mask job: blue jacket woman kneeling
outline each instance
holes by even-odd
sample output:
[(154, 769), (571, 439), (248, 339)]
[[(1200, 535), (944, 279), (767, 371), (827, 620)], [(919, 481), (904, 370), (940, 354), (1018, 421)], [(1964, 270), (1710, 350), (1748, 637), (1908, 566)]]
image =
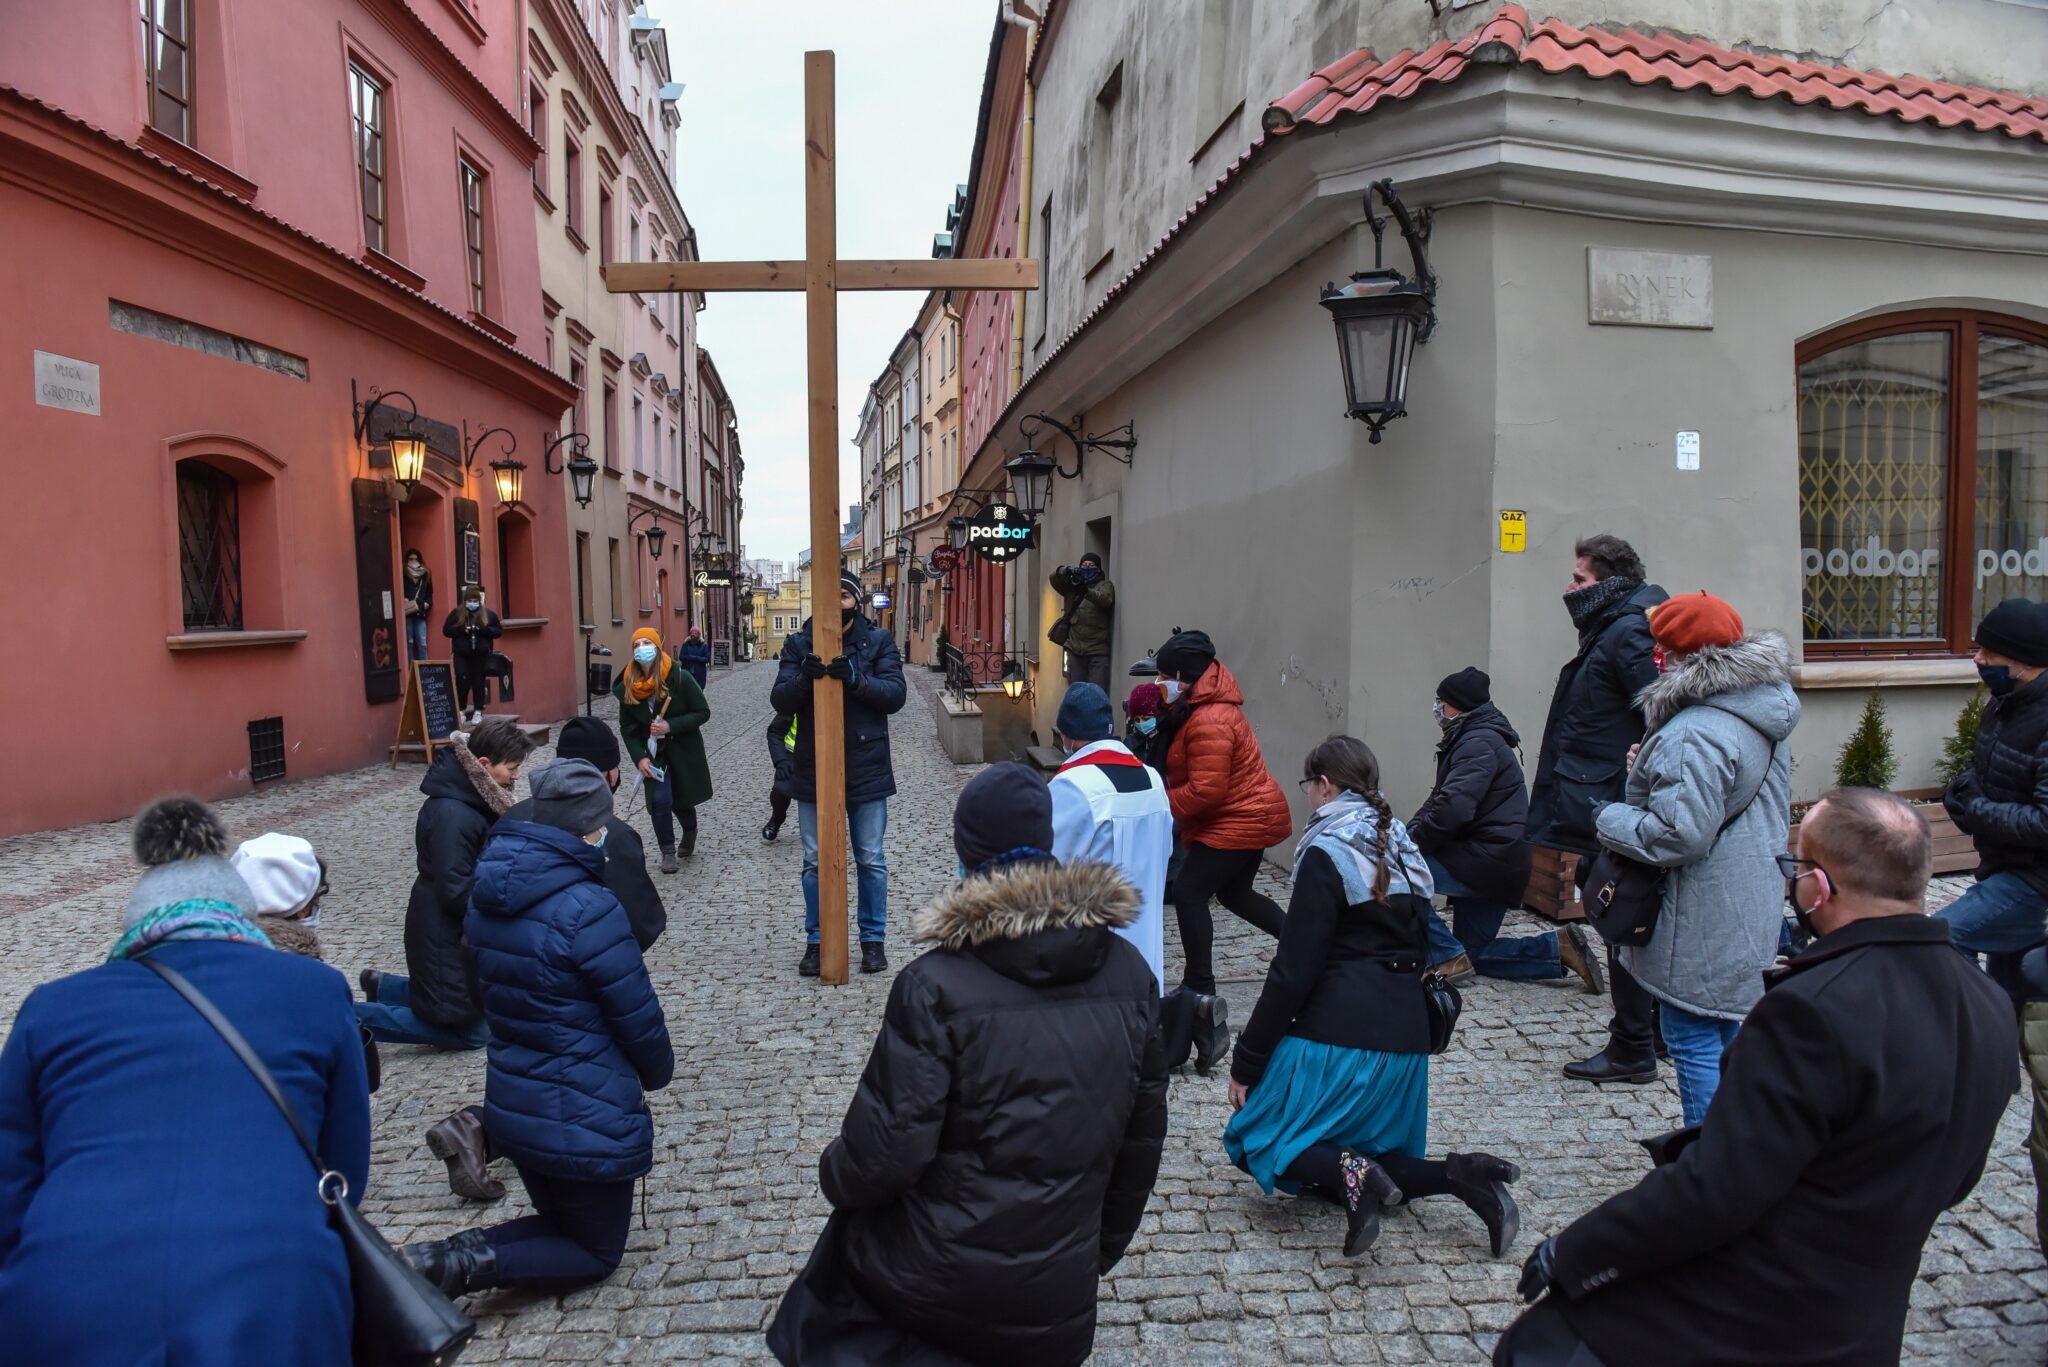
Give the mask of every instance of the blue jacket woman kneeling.
[(670, 1083), (675, 1062), (663, 1014), (622, 906), (602, 882), (604, 825), (613, 810), (606, 776), (586, 760), (558, 760), (531, 775), (533, 822), (501, 821), (480, 859), (464, 936), (475, 951), (482, 1004), (490, 1029), (484, 1120), (494, 1154), (511, 1157), (534, 1205), (536, 1215), (405, 1250), (410, 1261), (452, 1296), (502, 1285), (559, 1290), (601, 1281), (619, 1266), (630, 1224), (634, 1185), (652, 1167), (652, 1123), (644, 1092)]
[(344, 977), (316, 960), (275, 950), (252, 921), (249, 888), (226, 858), (227, 835), (209, 808), (189, 799), (165, 799), (136, 822), (135, 848), (149, 868), (130, 899), (125, 931), (106, 963), (36, 988), (13, 1020), (0, 1064), (0, 1361), (74, 1367), (128, 1367), (141, 1363), (202, 1363), (210, 1367), (348, 1367), (354, 1311), (345, 1254), (316, 1190), (317, 1174), (276, 1107), (223, 1039), (180, 994), (137, 961), (145, 956), (171, 967), (211, 999), (266, 1064), (324, 1160), (347, 1180), (349, 1200), (360, 1200), (369, 1167), (370, 1125), (363, 1052)]

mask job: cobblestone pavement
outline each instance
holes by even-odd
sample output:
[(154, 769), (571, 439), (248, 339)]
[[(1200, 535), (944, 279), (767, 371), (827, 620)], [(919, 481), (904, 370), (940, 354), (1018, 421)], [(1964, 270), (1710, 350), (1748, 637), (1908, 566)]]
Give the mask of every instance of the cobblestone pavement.
[[(861, 1070), (890, 980), (877, 975), (834, 990), (798, 979), (800, 846), (793, 820), (778, 844), (760, 840), (770, 774), (763, 736), (772, 666), (757, 664), (711, 682), (708, 740), (718, 797), (705, 811), (698, 853), (676, 877), (656, 877), (670, 906), (670, 930), (649, 957), (679, 1055), (675, 1084), (653, 1098), (657, 1160), (623, 1268), (604, 1285), (557, 1298), (482, 1297), (470, 1362), (643, 1362), (764, 1358), (761, 1330), (826, 1215), (814, 1171)], [(1470, 989), (1457, 1045), (1433, 1066), (1431, 1149), (1488, 1148), (1521, 1162), (1522, 1237), (1504, 1260), (1490, 1259), (1479, 1223), (1454, 1202), (1432, 1201), (1393, 1215), (1368, 1256), (1343, 1259), (1340, 1215), (1317, 1202), (1265, 1198), (1223, 1156), (1224, 1079), (1184, 1075), (1173, 1083), (1171, 1129), (1156, 1194), (1128, 1257), (1103, 1284), (1096, 1362), (1482, 1362), (1516, 1310), (1512, 1291), (1527, 1247), (1645, 1170), (1635, 1139), (1679, 1123), (1673, 1084), (1603, 1090), (1562, 1082), (1556, 1069), (1602, 1040), (1606, 1004), (1560, 985), (1480, 982)], [(1980, 1188), (1935, 1229), (1912, 1300), (1905, 1360), (1916, 1363), (2042, 1362), (2048, 1355), (2048, 1269), (2034, 1243), (2023, 1098), (2015, 1097)], [(277, 787), (221, 805), (236, 838), (280, 828), (312, 838), (334, 869), (320, 933), (337, 968), (402, 968), (401, 920), (412, 873), (418, 767), (371, 768)], [(0, 1023), (34, 984), (101, 960), (134, 877), (125, 822), (0, 841)], [(524, 1212), (519, 1189), (493, 1209), (456, 1199), (421, 1139), (428, 1124), (481, 1094), (485, 1058), (387, 1046), (375, 1114), (373, 1178), (364, 1208), (394, 1241), (433, 1237)], [(904, 912), (940, 892), (951, 878), (950, 805), (966, 776), (939, 752), (927, 708), (933, 678), (919, 671), (917, 692), (892, 729), (900, 795), (890, 804), (891, 960), (910, 956)], [(1268, 946), (1219, 907), (1219, 968), (1235, 1022), (1249, 1017)]]

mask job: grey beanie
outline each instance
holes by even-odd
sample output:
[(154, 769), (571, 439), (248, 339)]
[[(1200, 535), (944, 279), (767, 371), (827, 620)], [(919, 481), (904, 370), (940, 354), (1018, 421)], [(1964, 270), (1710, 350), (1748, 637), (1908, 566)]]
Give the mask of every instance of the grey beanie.
[(133, 834), (135, 854), (148, 867), (133, 890), (124, 913), (124, 927), (131, 928), (154, 910), (186, 901), (210, 900), (228, 903), (245, 916), (253, 914), (255, 899), (246, 881), (226, 856), (227, 835), (216, 814), (204, 804), (188, 797), (168, 797), (151, 804), (138, 817)]
[(586, 759), (558, 759), (532, 772), (528, 782), (533, 801), (533, 820), (580, 837), (603, 829), (613, 814), (613, 794), (604, 773)]

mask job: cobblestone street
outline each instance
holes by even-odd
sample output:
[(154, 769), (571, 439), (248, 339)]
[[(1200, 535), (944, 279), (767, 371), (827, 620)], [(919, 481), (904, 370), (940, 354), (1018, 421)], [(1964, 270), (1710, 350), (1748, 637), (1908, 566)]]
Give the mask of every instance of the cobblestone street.
[[(657, 1157), (624, 1267), (605, 1285), (558, 1298), (483, 1297), (473, 1305), (482, 1330), (464, 1362), (646, 1362), (763, 1359), (762, 1329), (826, 1215), (814, 1171), (860, 1072), (890, 978), (859, 976), (839, 990), (800, 980), (800, 843), (793, 818), (778, 843), (762, 842), (770, 772), (763, 737), (772, 664), (713, 677), (706, 737), (719, 796), (705, 809), (698, 853), (675, 877), (655, 876), (669, 906), (669, 931), (649, 956), (678, 1054), (675, 1084), (652, 1097)], [(1431, 1150), (1485, 1148), (1521, 1162), (1522, 1234), (1506, 1259), (1490, 1259), (1478, 1220), (1444, 1199), (1394, 1214), (1366, 1257), (1341, 1257), (1342, 1215), (1319, 1202), (1267, 1199), (1224, 1158), (1225, 1079), (1184, 1074), (1172, 1085), (1170, 1134), (1155, 1196), (1130, 1254), (1103, 1284), (1096, 1362), (1482, 1362), (1518, 1308), (1512, 1291), (1528, 1247), (1646, 1169), (1635, 1139), (1677, 1126), (1679, 1106), (1668, 1068), (1657, 1085), (1601, 1090), (1561, 1081), (1559, 1065), (1598, 1046), (1607, 1004), (1559, 984), (1480, 982), (1469, 988), (1458, 1043), (1433, 1066)], [(2024, 1094), (2015, 1095), (1982, 1184), (1935, 1229), (1912, 1301), (1905, 1360), (1918, 1363), (2042, 1362), (2048, 1355), (2048, 1269), (2034, 1244)], [(271, 788), (221, 805), (235, 839), (278, 828), (311, 838), (333, 869), (320, 932), (334, 967), (402, 969), (401, 924), (412, 873), (418, 766), (376, 767)], [(99, 963), (113, 940), (135, 874), (125, 822), (0, 841), (0, 1022), (36, 983)], [(481, 1095), (485, 1057), (386, 1046), (367, 1212), (393, 1242), (433, 1237), (520, 1214), (520, 1188), (490, 1209), (456, 1199), (421, 1139), (427, 1125)], [(951, 882), (950, 808), (965, 777), (938, 750), (928, 707), (934, 677), (922, 670), (892, 736), (900, 795), (890, 804), (891, 960), (899, 967), (912, 954), (907, 915)], [(1235, 1024), (1249, 1017), (1268, 946), (1219, 907), (1219, 966)], [(620, 806), (645, 831), (648, 822), (629, 783)], [(1395, 794), (1396, 810), (1412, 810), (1421, 794)]]

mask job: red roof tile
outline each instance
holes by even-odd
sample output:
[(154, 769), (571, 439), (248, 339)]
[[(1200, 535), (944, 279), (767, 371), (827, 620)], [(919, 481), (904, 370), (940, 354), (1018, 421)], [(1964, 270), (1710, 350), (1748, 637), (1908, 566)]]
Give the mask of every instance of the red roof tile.
[(1326, 125), (1343, 115), (1365, 113), (1383, 101), (1406, 99), (1428, 85), (1455, 81), (1473, 62), (1531, 66), (1553, 75), (1573, 73), (1593, 79), (1619, 78), (1634, 84), (1813, 105), (1947, 128), (1962, 128), (2048, 142), (2048, 99), (1740, 51), (1699, 40), (1627, 30), (1579, 29), (1552, 18), (1532, 25), (1522, 7), (1510, 3), (1462, 40), (1439, 42), (1420, 52), (1406, 50), (1384, 61), (1362, 48), (1318, 70), (1303, 84), (1271, 104), (1262, 119), (1268, 133), (1285, 134), (1305, 125)]

